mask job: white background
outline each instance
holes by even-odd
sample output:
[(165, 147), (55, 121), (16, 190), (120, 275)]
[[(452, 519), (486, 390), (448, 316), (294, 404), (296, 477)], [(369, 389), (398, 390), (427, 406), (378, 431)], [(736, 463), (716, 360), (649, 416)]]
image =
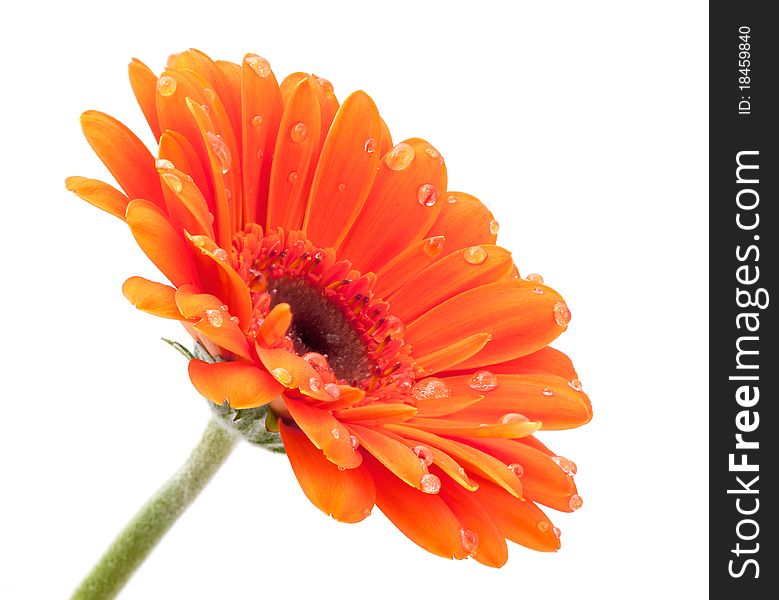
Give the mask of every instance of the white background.
[(126, 80), (126, 63), (136, 55), (158, 72), (169, 54), (193, 45), (214, 57), (239, 61), (247, 50), (268, 57), (278, 75), (305, 69), (332, 80), (341, 100), (357, 88), (372, 94), (397, 140), (414, 135), (429, 139), (447, 159), (451, 189), (467, 190), (487, 202), (502, 224), (499, 241), (513, 251), (522, 272), (541, 272), (571, 305), (574, 321), (556, 346), (571, 354), (595, 408), (594, 422), (580, 430), (548, 434), (544, 440), (579, 464), (578, 484), (586, 506), (575, 515), (552, 515), (562, 530), (562, 551), (543, 555), (513, 545), (508, 565), (499, 570), (432, 557), (408, 541), (379, 513), (357, 526), (336, 523), (308, 504), (284, 458), (242, 445), (124, 590), (123, 598), (535, 598), (702, 598), (707, 593), (707, 145), (707, 3), (656, 2), (642, 7), (624, 2), (431, 3), (427, 2), (219, 2), (174, 2), (10, 4), (3, 9), (2, 160), (2, 415), (0, 419), (0, 598), (65, 598), (130, 516), (187, 455), (208, 419), (208, 409), (188, 383), (184, 359), (158, 340), (162, 336), (187, 339), (178, 326), (135, 311), (119, 289), (129, 275), (156, 276), (123, 224), (66, 193), (62, 182), (67, 175), (108, 176), (80, 134), (78, 115), (90, 107), (111, 113), (152, 141)]

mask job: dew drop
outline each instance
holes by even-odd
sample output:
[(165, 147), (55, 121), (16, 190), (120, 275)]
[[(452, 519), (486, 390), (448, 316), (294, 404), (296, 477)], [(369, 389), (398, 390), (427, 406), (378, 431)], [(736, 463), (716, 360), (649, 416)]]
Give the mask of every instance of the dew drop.
[(558, 465), (563, 472), (571, 476), (576, 475), (577, 471), (577, 467), (574, 462), (564, 457), (560, 456), (552, 456), (551, 458), (554, 463)]
[(177, 86), (177, 82), (175, 78), (167, 75), (164, 75), (158, 79), (157, 86), (157, 90), (160, 95), (164, 97), (168, 97), (174, 94), (176, 90)]
[(286, 369), (282, 367), (278, 367), (270, 370), (271, 375), (284, 386), (289, 386), (292, 382), (292, 376), (290, 372)]
[(364, 151), (369, 155), (375, 154), (376, 146), (376, 142), (375, 138), (370, 137), (365, 140), (364, 147)]
[(256, 153), (256, 157), (258, 160), (263, 158), (264, 156), (264, 149), (260, 148), (261, 149), (258, 149)]
[(516, 477), (521, 478), (524, 472), (523, 466), (521, 464), (517, 463), (511, 463), (508, 468), (513, 472)]
[(570, 381), (569, 380), (568, 384), (573, 390), (578, 391), (582, 391), (583, 387), (581, 381), (577, 379), (574, 379)]
[(293, 142), (298, 143), (304, 141), (306, 138), (308, 133), (308, 129), (304, 122), (298, 121), (291, 127), (290, 132), (290, 137)]
[(417, 400), (422, 400), (443, 399), (451, 396), (451, 392), (445, 382), (437, 378), (427, 378), (420, 381), (414, 385), (411, 391), (411, 395)]
[(479, 541), (478, 533), (477, 535), (474, 531), (464, 528), (460, 528), (460, 537), (463, 549), (469, 556), (473, 554), (477, 548)]
[(310, 389), (314, 392), (318, 392), (322, 387), (322, 380), (316, 377), (311, 377), (309, 380), (309, 385)]
[(228, 255), (226, 251), (221, 248), (217, 248), (213, 253), (214, 257), (218, 260), (221, 261), (225, 261), (228, 259)]
[(552, 388), (546, 387), (544, 389), (543, 387), (542, 394), (545, 396), (552, 396), (554, 395), (554, 391)]
[(229, 309), (228, 305), (224, 304), (219, 308), (224, 311), (228, 311)]
[(432, 158), (435, 159), (439, 158), (439, 155), (437, 151), (433, 148), (429, 146), (425, 148), (425, 153)]
[(486, 261), (487, 257), (487, 253), (485, 249), (481, 246), (472, 246), (465, 250), (463, 255), (466, 262), (473, 265), (478, 265), (482, 264)]
[(288, 176), (287, 178), (289, 182), (293, 184), (296, 183), (299, 177), (298, 173), (295, 171), (291, 171)]
[(338, 184), (337, 189), (342, 192), (346, 189), (346, 184), (342, 182)]
[(215, 328), (220, 328), (223, 323), (223, 312), (217, 309), (207, 309), (205, 312), (208, 322)]
[(330, 431), (331, 436), (335, 439), (339, 439), (341, 435), (341, 430), (337, 427), (333, 427)]
[(394, 339), (402, 338), (405, 332), (405, 327), (403, 322), (398, 317), (394, 316), (386, 317), (386, 335), (390, 336)]
[(490, 220), (489, 226), (489, 230), (492, 235), (497, 235), (500, 227), (498, 221), (494, 220)]
[(553, 308), (553, 312), (554, 318), (557, 324), (562, 327), (567, 327), (571, 319), (571, 314), (565, 302), (560, 301), (555, 304)]
[(326, 93), (330, 94), (334, 92), (334, 87), (332, 83), (328, 80), (320, 77), (316, 79), (318, 84), (322, 86), (322, 87)]
[(553, 527), (553, 532), (555, 536), (559, 539), (561, 536), (561, 532), (560, 528), (556, 527)]
[(336, 399), (340, 398), (341, 391), (338, 385), (334, 383), (327, 383), (324, 387), (325, 391), (333, 398)]
[(536, 283), (542, 284), (544, 283), (544, 279), (540, 274), (532, 273), (527, 275), (525, 279), (528, 281)]
[(579, 510), (583, 505), (583, 499), (577, 494), (573, 494), (570, 498), (568, 504), (569, 508), (573, 511)]
[(448, 204), (452, 204), (456, 203), (457, 199), (458, 198), (454, 195), (452, 194), (447, 197), (447, 202)]
[(268, 77), (271, 73), (271, 67), (269, 62), (265, 59), (257, 55), (248, 55), (245, 59), (245, 61), (253, 70), (257, 75), (263, 78)]
[(538, 522), (537, 527), (542, 533), (546, 533), (550, 528), (550, 523), (546, 521), (542, 521)]
[(418, 190), (417, 198), (419, 203), (424, 206), (430, 207), (436, 204), (438, 197), (438, 191), (435, 185), (427, 183), (420, 186)]
[(235, 325), (239, 325), (239, 317), (235, 316), (231, 316), (230, 319), (231, 322)]
[(423, 246), (423, 250), (427, 255), (431, 257), (435, 257), (439, 255), (443, 249), (445, 241), (445, 236), (435, 236), (426, 240)]
[(315, 352), (309, 352), (302, 356), (303, 360), (312, 366), (317, 372), (321, 373), (327, 371), (329, 367), (327, 361), (323, 355)]
[(403, 142), (398, 144), (387, 153), (384, 158), (385, 165), (390, 169), (395, 171), (399, 171), (407, 168), (414, 159), (415, 153), (413, 146), (407, 143)]
[(210, 131), (206, 133), (206, 137), (213, 152), (219, 163), (222, 174), (227, 173), (231, 166), (232, 158), (231, 153), (226, 143), (221, 136)]
[(496, 389), (498, 386), (498, 379), (496, 375), (489, 371), (484, 370), (474, 373), (469, 382), (469, 387), (474, 390), (487, 392)]
[(350, 435), (350, 442), (352, 449), (356, 450), (360, 445), (360, 443), (358, 439), (355, 435)]
[(437, 494), (440, 490), (441, 486), (441, 482), (438, 476), (430, 473), (425, 473), (422, 477), (420, 481), (420, 488), (424, 493), (431, 494)]
[(533, 289), (533, 293), (540, 295), (542, 295), (544, 292), (543, 288), (537, 287)]
[(424, 467), (429, 467), (433, 462), (433, 455), (431, 450), (427, 446), (421, 445), (413, 447), (413, 451), (420, 461)]
[(180, 193), (183, 188), (183, 184), (180, 178), (176, 174), (172, 173), (163, 173), (162, 176), (163, 179), (170, 188), (172, 190), (176, 193)]
[(262, 116), (260, 115), (256, 115), (252, 117), (250, 122), (253, 127), (259, 127), (263, 124), (264, 120)]
[(507, 413), (502, 416), (500, 420), (501, 424), (507, 424), (515, 422), (527, 422), (530, 420), (525, 415), (518, 413)]
[(170, 160), (161, 158), (157, 158), (155, 162), (155, 167), (158, 169), (168, 170), (172, 170), (176, 167)]

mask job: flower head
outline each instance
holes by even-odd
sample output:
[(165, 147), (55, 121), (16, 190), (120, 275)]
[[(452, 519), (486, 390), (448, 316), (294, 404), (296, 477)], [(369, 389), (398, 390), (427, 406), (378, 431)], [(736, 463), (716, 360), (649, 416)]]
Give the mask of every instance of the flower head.
[(172, 56), (159, 78), (137, 59), (130, 64), (130, 78), (137, 100), (159, 143), (156, 158), (122, 123), (92, 110), (81, 116), (84, 133), (123, 191), (97, 180), (72, 176), (66, 186), (85, 200), (126, 221), (135, 240), (171, 284), (130, 277), (122, 290), (136, 308), (180, 323), (218, 362), (191, 359), (188, 372), (196, 389), (215, 404), (241, 410), (268, 405), (276, 418), (286, 453), (305, 494), (320, 509), (345, 523), (363, 520), (376, 505), (409, 538), (432, 553), (500, 566), (507, 560), (506, 539), (537, 550), (552, 551), (559, 547), (559, 533), (538, 504), (569, 513), (582, 505), (574, 482), (575, 464), (551, 451), (533, 435), (540, 429), (558, 430), (580, 426), (592, 419), (591, 405), (567, 356), (547, 346), (566, 329), (571, 315), (563, 299), (538, 276), (520, 278), (509, 252), (495, 244), (499, 226), (488, 209), (473, 196), (448, 190), (445, 162), (433, 145), (415, 138), (395, 144), (371, 97), (358, 90), (339, 103), (328, 80), (298, 72), (278, 83), (268, 61), (250, 53), (239, 66), (190, 50)]

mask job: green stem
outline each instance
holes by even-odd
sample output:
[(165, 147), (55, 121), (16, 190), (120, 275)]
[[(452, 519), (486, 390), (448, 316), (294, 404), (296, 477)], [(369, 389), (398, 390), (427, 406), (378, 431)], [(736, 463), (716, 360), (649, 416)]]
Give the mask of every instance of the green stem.
[(216, 419), (212, 418), (207, 427), (198, 446), (194, 449), (186, 462), (147, 502), (125, 527), (74, 593), (71, 600), (105, 600), (114, 598), (164, 535), (194, 500), (230, 454), (239, 438), (238, 434), (223, 428)]

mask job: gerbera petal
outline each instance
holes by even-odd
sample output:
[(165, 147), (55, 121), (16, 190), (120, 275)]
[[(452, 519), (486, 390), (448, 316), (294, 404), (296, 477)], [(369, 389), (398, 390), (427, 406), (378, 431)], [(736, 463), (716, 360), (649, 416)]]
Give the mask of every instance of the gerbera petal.
[(413, 243), (381, 267), (377, 273), (377, 280), (375, 292), (378, 297), (386, 298), (413, 277), (424, 270), (441, 256), (445, 245), (445, 239), (442, 235), (421, 240)]
[(162, 193), (155, 166), (155, 159), (143, 143), (122, 123), (106, 114), (96, 111), (87, 111), (81, 115), (81, 126), (87, 141), (130, 199), (144, 198), (164, 208)]
[(357, 523), (369, 515), (375, 503), (375, 491), (372, 477), (364, 467), (342, 470), (324, 456), (321, 450), (317, 449), (303, 432), (281, 420), (278, 424), (286, 452), (296, 477), (308, 499), (323, 512), (342, 522)]
[(444, 416), (458, 412), (481, 401), (485, 396), (471, 392), (472, 393), (454, 394), (450, 396), (442, 397), (433, 396), (423, 399), (416, 399), (415, 404), (418, 410), (417, 415), (427, 417), (437, 417)]
[(327, 411), (310, 406), (305, 401), (297, 400), (285, 395), (284, 402), (292, 418), (295, 422), (317, 448), (321, 450), (331, 462), (346, 469), (353, 469), (359, 466), (363, 460), (363, 454), (354, 448), (351, 441), (350, 431)]
[(133, 58), (128, 67), (128, 72), (131, 86), (137, 101), (156, 139), (160, 139), (161, 131), (157, 114), (155, 97), (156, 93), (157, 77), (143, 62), (137, 59)]
[(268, 192), (271, 167), (280, 119), (283, 109), (278, 83), (267, 61), (255, 54), (248, 54), (244, 57), (241, 69), (242, 127), (242, 166), (244, 197), (244, 212), (246, 222), (266, 223)]
[(519, 420), (494, 423), (476, 423), (472, 421), (458, 420), (454, 419), (416, 418), (410, 424), (423, 430), (440, 435), (480, 438), (505, 438), (516, 439), (531, 435), (541, 428), (541, 422)]
[(410, 244), (422, 238), (440, 213), (443, 200), (439, 199), (446, 187), (446, 169), (439, 155), (428, 142), (420, 139), (410, 139), (397, 146), (384, 157), (375, 181), (364, 207), (341, 246), (342, 255), (349, 257), (357, 268), (364, 272), (377, 270), (391, 257), (400, 253)]
[(424, 355), (443, 347), (454, 337), (458, 338), (482, 332), (492, 333), (492, 338), (484, 349), (457, 367), (462, 369), (481, 366), (514, 358), (534, 352), (551, 342), (565, 330), (565, 324), (559, 324), (555, 316), (555, 307), (565, 307), (562, 299), (555, 291), (532, 282), (514, 280), (489, 284), (466, 291), (435, 307), (408, 325), (405, 332), (405, 340), (413, 346), (416, 354)]
[(123, 294), (138, 309), (156, 316), (171, 319), (179, 320), (183, 318), (175, 302), (175, 288), (167, 285), (151, 281), (141, 277), (135, 276), (126, 280), (122, 287)]
[(416, 407), (401, 403), (376, 403), (374, 404), (347, 408), (333, 411), (333, 415), (340, 420), (348, 422), (357, 421), (383, 421), (400, 422), (405, 421), (415, 416), (417, 412)]
[(196, 283), (197, 279), (188, 250), (182, 235), (175, 230), (168, 219), (155, 204), (141, 199), (136, 199), (129, 203), (126, 212), (126, 219), (133, 236), (140, 247), (149, 258), (176, 287), (186, 284)]
[(158, 157), (171, 162), (175, 168), (190, 176), (200, 192), (206, 200), (206, 202), (210, 213), (215, 209), (211, 200), (212, 194), (210, 180), (206, 175), (201, 162), (193, 146), (187, 139), (177, 132), (167, 131), (161, 135), (159, 144)]
[(396, 527), (411, 540), (427, 551), (445, 558), (464, 558), (466, 554), (462, 547), (460, 536), (460, 523), (446, 503), (435, 495), (427, 494), (406, 485), (395, 477), (393, 473), (376, 461), (366, 459), (366, 464), (374, 480), (376, 492), (376, 504), (379, 508)]
[(126, 195), (112, 186), (101, 181), (87, 178), (74, 176), (66, 179), (66, 188), (87, 202), (125, 221), (126, 208), (130, 200)]
[(322, 386), (322, 381), (319, 375), (311, 365), (300, 357), (284, 348), (265, 348), (258, 343), (254, 345), (257, 354), (264, 366), (288, 388), (293, 389), (299, 389), (301, 393), (311, 398), (323, 401), (332, 399)]
[(341, 242), (362, 208), (377, 174), (380, 157), (381, 121), (378, 111), (371, 98), (359, 90), (347, 98), (338, 112), (326, 138), (313, 180), (303, 225), (308, 237), (316, 244), (323, 247), (336, 246)]
[[(413, 277), (386, 299), (392, 304), (393, 313), (406, 322), (411, 322), (435, 306), (460, 293), (479, 286), (497, 281), (511, 271), (513, 264), (510, 253), (501, 247), (488, 245), (475, 245), (454, 252), (440, 259)], [(426, 293), (416, 293), (420, 289), (424, 289)]]
[(475, 197), (461, 192), (454, 192), (442, 193), (442, 209), (436, 221), (427, 233), (428, 236), (443, 235), (449, 239), (449, 246), (450, 250), (465, 248), (475, 245), (494, 244), (497, 237), (497, 223), (489, 209)]
[(191, 381), (200, 394), (216, 404), (220, 405), (226, 401), (232, 408), (241, 409), (252, 408), (266, 404), (279, 396), (283, 388), (277, 381), (266, 372), (250, 364), (239, 362), (226, 362), (208, 363), (198, 359), (194, 359), (189, 362), (188, 370)]
[(257, 339), (260, 344), (266, 347), (271, 347), (276, 345), (283, 339), (292, 323), (292, 313), (289, 304), (285, 303), (279, 303), (271, 309), (260, 325), (257, 331)]
[(399, 478), (411, 486), (418, 489), (421, 487), (422, 478), (426, 473), (418, 458), (410, 448), (389, 436), (383, 434), (374, 429), (360, 425), (350, 424), (350, 429), (359, 441), (362, 447)]
[(530, 354), (504, 362), (492, 365), (488, 368), (494, 373), (521, 374), (548, 373), (559, 376), (569, 381), (576, 380), (578, 376), (570, 358), (562, 352), (548, 346)]
[(165, 198), (169, 219), (177, 230), (186, 230), (192, 234), (214, 236), (209, 208), (200, 190), (189, 176), (180, 170), (161, 168), (159, 172), (165, 194)]
[(491, 334), (485, 333), (479, 333), (456, 341), (447, 346), (417, 358), (415, 364), (418, 373), (424, 375), (431, 375), (448, 369), (463, 362), (478, 353), (491, 339)]
[[(458, 419), (487, 420), (499, 419), (504, 415), (515, 413), (523, 415), (532, 421), (541, 421), (544, 429), (550, 430), (569, 429), (583, 425), (592, 419), (592, 408), (588, 396), (580, 389), (574, 389), (569, 381), (553, 375), (521, 375), (499, 374), (496, 378), (497, 388), (484, 393), (484, 399), (475, 406), (465, 409), (458, 415)], [(442, 378), (454, 394), (467, 392), (472, 379), (472, 374)]]
[(304, 78), (295, 87), (285, 105), (279, 127), (270, 175), (267, 224), (267, 228), (283, 227), (287, 229), (299, 229), (302, 224), (306, 208), (310, 182), (316, 163), (315, 153), (320, 147), (321, 110), (316, 85), (311, 78)]

